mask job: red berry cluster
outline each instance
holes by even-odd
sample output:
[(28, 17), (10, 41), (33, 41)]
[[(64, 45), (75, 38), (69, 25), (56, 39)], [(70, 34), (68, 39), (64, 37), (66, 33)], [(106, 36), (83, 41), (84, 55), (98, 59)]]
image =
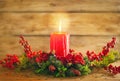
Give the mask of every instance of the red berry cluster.
[(0, 64), (4, 67), (6, 67), (10, 69), (14, 69), (16, 67), (14, 66), (20, 63), (20, 62), (18, 58), (18, 56), (14, 55), (8, 55), (10, 54), (6, 55), (8, 57), (4, 58), (6, 59), (0, 60)]
[(40, 51), (39, 53), (38, 51), (36, 58), (35, 56), (35, 60), (37, 63), (41, 63), (47, 61), (49, 57), (49, 54), (48, 53), (44, 53)]
[(71, 54), (75, 52), (75, 50), (71, 49), (69, 49), (69, 53)]
[(30, 59), (32, 59), (34, 57), (36, 62), (39, 63), (40, 63), (47, 60), (49, 55), (48, 53), (43, 53), (42, 51), (34, 52), (31, 50), (31, 46), (29, 44), (27, 40), (25, 40), (23, 36), (20, 36), (20, 38), (21, 38), (19, 43), (24, 47), (24, 52), (25, 50), (26, 56)]
[(80, 52), (78, 53), (72, 53), (75, 51), (70, 49), (69, 52), (69, 54), (65, 57), (58, 57), (58, 59), (59, 59), (65, 64), (69, 63), (76, 64), (80, 64), (84, 65), (85, 63), (83, 56)]
[(90, 61), (97, 60), (102, 60), (102, 57), (106, 56), (108, 53), (110, 49), (110, 48), (114, 48), (116, 40), (117, 39), (113, 37), (112, 40), (113, 41), (108, 42), (107, 45), (103, 47), (102, 52), (101, 52), (98, 54), (97, 54), (93, 51), (91, 52), (87, 51), (87, 53), (86, 53), (88, 58)]
[(105, 71), (106, 70), (111, 73), (113, 74), (117, 74), (120, 73), (120, 66), (116, 66), (110, 65), (107, 67), (105, 67)]
[(28, 58), (33, 58), (33, 57), (36, 53), (37, 52), (32, 52), (31, 47), (28, 42), (29, 41), (25, 40), (23, 36), (20, 36), (20, 38), (21, 38), (19, 42), (24, 48), (24, 50)]

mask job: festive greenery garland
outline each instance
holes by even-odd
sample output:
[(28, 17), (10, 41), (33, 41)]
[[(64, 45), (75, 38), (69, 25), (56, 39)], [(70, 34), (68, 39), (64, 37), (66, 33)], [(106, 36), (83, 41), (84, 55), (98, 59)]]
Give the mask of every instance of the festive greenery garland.
[(108, 42), (106, 46), (104, 46), (102, 52), (101, 52), (97, 54), (94, 52), (87, 51), (86, 55), (88, 56), (83, 56), (82, 53), (78, 52), (77, 54), (74, 50), (71, 50), (70, 48), (69, 53), (66, 57), (57, 57), (56, 58), (55, 53), (51, 52), (47, 53), (46, 52), (42, 52), (41, 50), (37, 52), (32, 51), (31, 47), (27, 41), (27, 40), (24, 39), (23, 36), (20, 36), (20, 43), (23, 47), (25, 52), (21, 57), (16, 56), (18, 55), (12, 55), (8, 54), (6, 58), (2, 60), (0, 60), (0, 64), (4, 67), (11, 69), (16, 69), (20, 71), (23, 70), (28, 69), (32, 69), (36, 74), (40, 74), (53, 75), (56, 77), (64, 77), (75, 76), (86, 75), (92, 72), (92, 71), (95, 67), (102, 68), (106, 68), (104, 69), (111, 73), (116, 74), (120, 73), (120, 66), (116, 67), (116, 66), (109, 65), (114, 62), (120, 59), (120, 53), (118, 51), (114, 50), (109, 51), (112, 47), (113, 49), (115, 44), (116, 38), (112, 38), (112, 41)]

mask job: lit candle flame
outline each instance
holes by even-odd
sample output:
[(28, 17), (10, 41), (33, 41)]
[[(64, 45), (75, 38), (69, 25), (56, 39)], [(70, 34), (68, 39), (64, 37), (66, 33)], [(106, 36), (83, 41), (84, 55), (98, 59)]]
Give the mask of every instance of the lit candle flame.
[[(51, 24), (53, 28), (54, 27), (55, 30), (52, 31), (65, 32), (66, 31), (68, 26), (69, 26), (69, 15), (66, 13), (54, 13), (50, 15), (50, 26)], [(64, 25), (64, 23), (65, 23), (65, 24)], [(59, 27), (59, 28), (58, 29), (58, 27)]]
[(62, 21), (60, 19), (59, 24), (59, 32), (63, 31), (62, 30)]

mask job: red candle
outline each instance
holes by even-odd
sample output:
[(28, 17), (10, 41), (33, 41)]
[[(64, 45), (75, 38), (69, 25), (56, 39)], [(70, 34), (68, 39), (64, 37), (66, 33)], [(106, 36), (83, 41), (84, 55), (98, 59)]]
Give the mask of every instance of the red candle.
[(68, 54), (69, 50), (69, 34), (63, 32), (59, 32), (57, 33), (52, 33), (50, 39), (50, 47), (51, 51), (55, 51), (55, 53), (57, 57), (64, 57)]
[(62, 23), (60, 20), (59, 25), (59, 32), (56, 33), (52, 33), (50, 39), (50, 47), (51, 51), (55, 51), (56, 56), (59, 57), (64, 57), (68, 54), (69, 50), (69, 34), (65, 33), (66, 32), (61, 32), (61, 27)]

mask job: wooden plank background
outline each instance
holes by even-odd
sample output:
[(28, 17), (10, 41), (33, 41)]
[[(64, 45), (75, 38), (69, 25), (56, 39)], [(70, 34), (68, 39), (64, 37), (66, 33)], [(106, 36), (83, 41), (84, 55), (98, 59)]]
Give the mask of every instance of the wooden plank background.
[[(55, 14), (57, 13), (1, 13), (0, 16), (1, 20), (0, 21), (0, 33), (1, 35), (6, 34), (11, 35), (9, 34), (16, 35), (22, 34), (33, 35), (49, 35), (51, 32), (58, 31), (58, 27), (55, 28), (54, 25), (54, 23), (51, 24), (50, 21), (52, 20), (51, 15)], [(64, 30), (65, 28), (62, 29), (67, 32), (73, 35), (120, 35), (120, 14), (118, 13), (68, 13), (70, 22), (69, 21), (69, 25), (66, 30)], [(65, 24), (67, 23), (62, 23)]]
[[(12, 53), (18, 52), (18, 55), (21, 54), (21, 50), (19, 50), (18, 42), (18, 38), (17, 36), (21, 34), (26, 36), (32, 44), (33, 49), (36, 50), (40, 49), (42, 50), (49, 51), (49, 34), (55, 31), (58, 31), (58, 27), (54, 28), (54, 23), (49, 23), (53, 20), (51, 16), (55, 16), (60, 13), (63, 14), (63, 13), (67, 14), (68, 17), (70, 21), (67, 29), (63, 28), (64, 31), (70, 33), (72, 37), (70, 39), (70, 48), (72, 48), (82, 52), (85, 54), (86, 50), (89, 49), (97, 51), (100, 47), (96, 45), (98, 41), (99, 42), (101, 47), (103, 45), (102, 43), (108, 41), (114, 36), (118, 37), (118, 44), (117, 48), (119, 48), (120, 42), (119, 43), (120, 31), (120, 0), (95, 0), (93, 1), (89, 0), (59, 0), (27, 0), (0, 0), (0, 41), (3, 42), (1, 45), (0, 53), (4, 56), (4, 54), (8, 53)], [(36, 39), (32, 43), (31, 39)], [(83, 42), (83, 46), (81, 45), (82, 41), (86, 42)], [(99, 36), (98, 40), (95, 38)], [(40, 44), (38, 46), (36, 42)], [(8, 51), (4, 49), (6, 49), (7, 47)], [(107, 40), (104, 42), (103, 40)], [(92, 43), (97, 42), (94, 44)], [(95, 46), (90, 46), (93, 45)]]
[(14, 11), (12, 12), (16, 11), (14, 12), (19, 11), (33, 11), (31, 12), (35, 11), (42, 12), (47, 11), (45, 12), (54, 11), (73, 11), (77, 12), (82, 11), (84, 12), (87, 11), (85, 12), (89, 11), (93, 12), (97, 11), (100, 12), (102, 11), (107, 12), (105, 11), (110, 12), (119, 12), (120, 10), (120, 1), (118, 0), (91, 0), (93, 1), (89, 0), (0, 0), (0, 11)]
[(93, 0), (95, 1), (87, 0), (51, 0), (53, 1), (47, 0), (0, 0), (0, 35), (17, 35), (21, 34), (30, 35), (49, 35), (51, 32), (56, 31), (57, 31), (53, 26), (53, 22), (51, 25), (50, 21), (52, 20), (51, 15), (53, 15), (58, 14), (55, 12), (61, 12), (61, 11), (65, 12), (69, 16), (70, 24), (68, 28), (69, 29), (63, 30), (73, 35), (120, 35), (120, 12), (119, 14), (120, 8), (120, 1), (118, 0)]

